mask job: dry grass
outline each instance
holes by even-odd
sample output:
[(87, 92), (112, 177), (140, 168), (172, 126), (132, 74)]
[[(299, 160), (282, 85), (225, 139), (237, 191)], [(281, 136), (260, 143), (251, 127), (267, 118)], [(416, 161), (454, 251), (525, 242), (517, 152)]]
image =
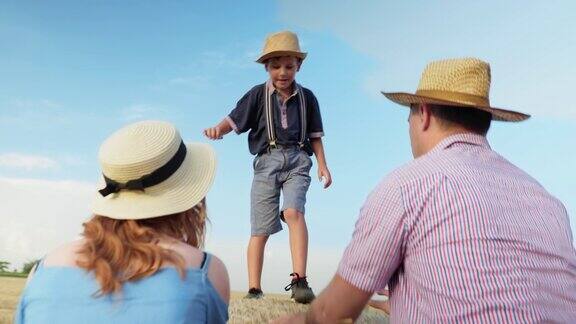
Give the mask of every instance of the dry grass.
[[(243, 293), (233, 293), (232, 296), (229, 310), (230, 316), (230, 323), (266, 323), (270, 320), (288, 314), (307, 311), (308, 306), (295, 303), (288, 299), (287, 295), (280, 295), (268, 294), (264, 299), (258, 300), (246, 300), (242, 299)], [(0, 324), (8, 323), (12, 323), (12, 317), (18, 302), (19, 297), (24, 286), (25, 278), (0, 277)], [(387, 317), (380, 312), (372, 309), (365, 309), (357, 323), (388, 323)]]
[(24, 286), (26, 278), (4, 277), (0, 277), (0, 324), (8, 323), (12, 323), (12, 317), (18, 302), (20, 294)]
[[(265, 298), (260, 300), (248, 300), (242, 299), (243, 294), (233, 292), (229, 309), (230, 319), (229, 323), (267, 323), (271, 320), (284, 315), (307, 311), (309, 306), (295, 303), (289, 299), (287, 295), (281, 295), (267, 294)], [(356, 323), (388, 323), (388, 317), (381, 312), (371, 308), (366, 308)]]

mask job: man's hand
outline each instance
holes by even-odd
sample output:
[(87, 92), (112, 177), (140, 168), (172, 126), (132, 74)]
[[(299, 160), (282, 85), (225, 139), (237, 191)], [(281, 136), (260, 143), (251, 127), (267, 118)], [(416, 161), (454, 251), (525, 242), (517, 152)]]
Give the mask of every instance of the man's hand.
[[(370, 300), (369, 305), (375, 308), (379, 309), (383, 311), (388, 315), (390, 315), (390, 304), (389, 300), (382, 301), (380, 300)], [(384, 296), (389, 296), (389, 291), (386, 289), (384, 289), (376, 293), (379, 295)]]
[(218, 140), (223, 138), (223, 136), (218, 126), (214, 127), (212, 127), (204, 130), (204, 135), (210, 139), (214, 140)]
[(324, 189), (328, 188), (331, 185), (332, 181), (331, 175), (327, 167), (325, 166), (319, 166), (318, 169), (318, 176), (320, 181), (323, 181), (324, 178)]

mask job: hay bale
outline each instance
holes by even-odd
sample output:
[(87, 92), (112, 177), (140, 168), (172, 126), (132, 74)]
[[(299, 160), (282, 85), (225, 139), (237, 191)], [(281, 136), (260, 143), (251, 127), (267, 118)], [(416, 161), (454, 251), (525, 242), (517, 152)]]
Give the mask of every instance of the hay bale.
[[(288, 314), (292, 314), (300, 312), (304, 312), (308, 310), (309, 306), (296, 303), (285, 297), (280, 297), (267, 295), (265, 298), (257, 300), (251, 299), (233, 298), (230, 303), (229, 310), (229, 323), (235, 324), (244, 323), (267, 323), (271, 320)], [(367, 307), (358, 319), (357, 323), (388, 323), (388, 318), (383, 312)]]

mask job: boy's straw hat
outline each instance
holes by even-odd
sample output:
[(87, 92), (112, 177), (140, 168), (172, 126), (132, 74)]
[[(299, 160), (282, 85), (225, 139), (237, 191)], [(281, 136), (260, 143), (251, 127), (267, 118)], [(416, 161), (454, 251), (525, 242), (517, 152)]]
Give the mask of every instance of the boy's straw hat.
[(261, 55), (256, 62), (260, 63), (264, 63), (268, 59), (273, 57), (286, 56), (294, 56), (299, 58), (303, 61), (307, 54), (308, 53), (301, 52), (297, 35), (295, 33), (288, 31), (283, 31), (269, 35), (267, 38)]
[(206, 195), (214, 179), (216, 164), (215, 152), (208, 144), (192, 143), (184, 144), (177, 129), (171, 123), (159, 121), (143, 121), (123, 127), (104, 141), (100, 148), (99, 159), (103, 174), (103, 183), (95, 198), (92, 211), (96, 214), (116, 219), (142, 219), (168, 215), (188, 210), (199, 203)]
[(530, 115), (514, 111), (491, 107), (489, 100), (489, 91), (491, 79), (490, 65), (487, 63), (475, 58), (441, 60), (429, 63), (422, 74), (418, 88), (415, 94), (400, 92), (382, 92), (387, 98), (399, 104), (407, 106), (411, 104), (424, 103), (462, 107), (468, 107), (483, 110), (491, 113), (494, 120), (518, 122), (528, 119)]

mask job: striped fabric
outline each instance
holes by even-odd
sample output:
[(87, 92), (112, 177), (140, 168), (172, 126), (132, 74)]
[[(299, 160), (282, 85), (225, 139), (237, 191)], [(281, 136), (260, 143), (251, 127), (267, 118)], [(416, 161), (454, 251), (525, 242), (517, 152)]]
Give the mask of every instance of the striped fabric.
[(364, 291), (378, 291), (388, 285), (390, 289), (391, 322), (414, 323), (445, 322), (502, 323), (538, 323), (545, 322), (576, 323), (576, 255), (567, 212), (562, 203), (549, 194), (537, 181), (490, 149), (485, 137), (469, 134), (460, 134), (446, 138), (430, 152), (388, 175), (369, 196), (360, 213), (351, 241), (344, 254), (337, 273), (345, 280)]
[[(288, 114), (287, 110), (288, 106), (287, 103), (289, 99), (298, 95), (299, 87), (296, 87), (294, 91), (288, 98), (284, 99), (282, 97), (278, 92), (276, 98), (278, 107), (280, 108), (281, 124), (283, 129), (288, 129), (288, 118), (287, 114)], [(270, 96), (276, 91), (277, 91), (273, 84), (272, 80), (267, 80), (266, 85), (267, 89)]]
[[(273, 111), (273, 106), (271, 100), (272, 95), (276, 90), (271, 79), (266, 82), (265, 103), (265, 111), (268, 139), (269, 137), (269, 145), (273, 147), (276, 143), (276, 138), (273, 119), (274, 114)], [(299, 146), (303, 147), (306, 140), (307, 120), (306, 106), (303, 89), (300, 85), (294, 82), (295, 90), (290, 97), (297, 96), (299, 101), (300, 115), (300, 131)], [(284, 129), (287, 128), (286, 102), (282, 103), (279, 103), (282, 115), (281, 118), (281, 122)]]

